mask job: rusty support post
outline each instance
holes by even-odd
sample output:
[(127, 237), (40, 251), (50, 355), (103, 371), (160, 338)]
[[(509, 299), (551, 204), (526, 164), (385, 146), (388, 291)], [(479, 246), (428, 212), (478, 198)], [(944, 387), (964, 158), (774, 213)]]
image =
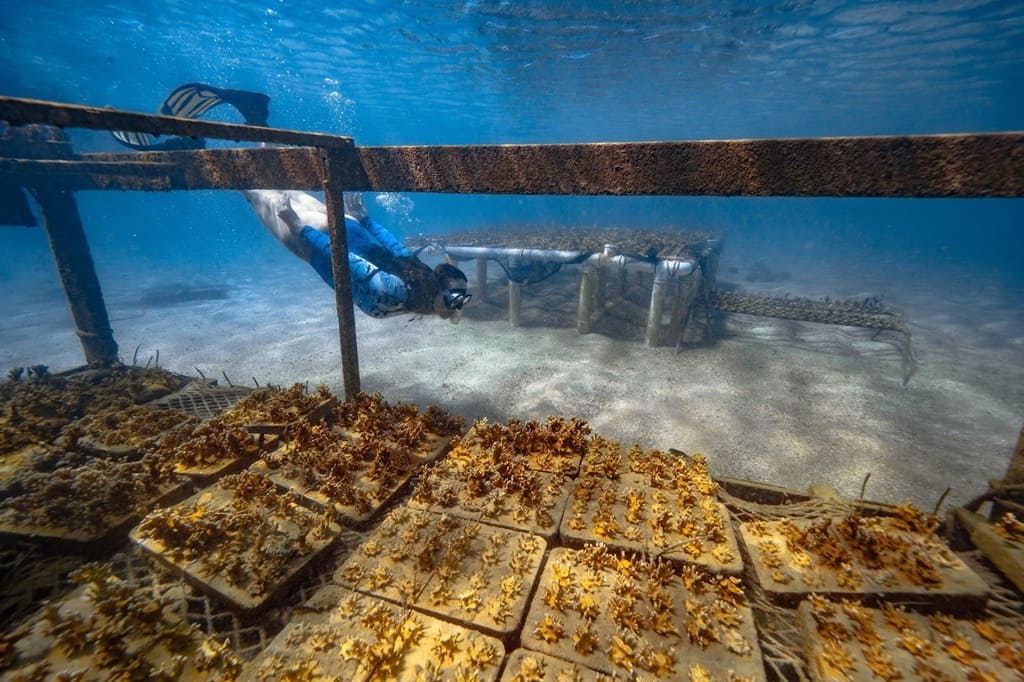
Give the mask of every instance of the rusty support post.
[(30, 191), (38, 202), (54, 259), (65, 293), (73, 320), (87, 363), (113, 363), (118, 361), (118, 347), (113, 336), (94, 264), (73, 193), (63, 188), (48, 185), (31, 187)]
[(338, 321), (344, 393), (346, 400), (352, 400), (360, 390), (360, 381), (355, 321), (348, 255), (347, 233), (344, 220), (345, 210), (343, 193), (345, 189), (340, 182), (344, 159), (338, 158), (338, 152), (333, 149), (321, 149), (324, 165), (323, 182), (331, 246), (332, 268), (335, 286), (335, 298)]
[(1008, 468), (1002, 482), (1005, 485), (1013, 485), (1024, 484), (1024, 427), (1022, 427), (1017, 443)]

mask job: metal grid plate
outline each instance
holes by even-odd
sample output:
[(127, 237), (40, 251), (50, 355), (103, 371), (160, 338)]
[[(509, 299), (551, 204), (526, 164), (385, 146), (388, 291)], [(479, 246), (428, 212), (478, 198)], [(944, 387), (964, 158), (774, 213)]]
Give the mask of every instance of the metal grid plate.
[(201, 381), (193, 381), (177, 392), (151, 402), (150, 406), (165, 409), (175, 408), (205, 420), (213, 417), (231, 407), (244, 396), (252, 391), (248, 388), (236, 386), (225, 387)]

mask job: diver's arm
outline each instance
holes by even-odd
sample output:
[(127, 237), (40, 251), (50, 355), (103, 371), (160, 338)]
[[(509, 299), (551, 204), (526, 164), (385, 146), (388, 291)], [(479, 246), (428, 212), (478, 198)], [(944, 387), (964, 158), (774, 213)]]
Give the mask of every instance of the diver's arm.
[(411, 258), (413, 254), (409, 250), (406, 246), (385, 227), (368, 216), (358, 222), (383, 246), (394, 256), (398, 258)]
[[(349, 253), (348, 257), (354, 302), (364, 313), (377, 318), (405, 311), (409, 293), (405, 283), (398, 277), (381, 270), (377, 266), (355, 254)], [(311, 252), (310, 264), (326, 283), (333, 288), (334, 280), (329, 238), (324, 234), (306, 225), (300, 232), (300, 238), (308, 244)]]
[(371, 218), (365, 207), (362, 193), (354, 192), (345, 192), (343, 195), (347, 219), (353, 219), (368, 233), (393, 256), (397, 258), (410, 258), (412, 254), (388, 229)]

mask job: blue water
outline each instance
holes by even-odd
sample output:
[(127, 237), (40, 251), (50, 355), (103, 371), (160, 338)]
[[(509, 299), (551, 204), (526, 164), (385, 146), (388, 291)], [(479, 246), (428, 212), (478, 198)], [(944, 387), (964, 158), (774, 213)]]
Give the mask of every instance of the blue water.
[[(1018, 1), (869, 2), (789, 0), (778, 2), (395, 2), (369, 1), (338, 3), (274, 0), (263, 2), (81, 2), (4, 0), (0, 20), (0, 94), (153, 112), (171, 88), (190, 80), (270, 94), (272, 126), (350, 135), (360, 144), (490, 143), (647, 140), (1005, 131), (1024, 129), (1024, 11)], [(788, 258), (793, 251), (818, 263), (911, 263), (924, 269), (955, 268), (965, 289), (994, 285), (1013, 290), (1024, 287), (1024, 203), (1020, 200), (938, 200), (474, 197), (410, 195), (373, 196), (369, 208), (402, 235), (512, 223), (647, 225), (679, 225), (722, 230), (733, 253)], [(280, 249), (261, 229), (244, 201), (234, 192), (195, 192), (166, 194), (81, 194), (82, 215), (99, 267), (173, 270), (182, 264), (216, 273), (220, 267), (275, 259)], [(5, 230), (0, 279), (17, 284), (20, 273), (51, 267), (42, 230)], [(103, 132), (71, 131), (80, 152), (116, 149)]]

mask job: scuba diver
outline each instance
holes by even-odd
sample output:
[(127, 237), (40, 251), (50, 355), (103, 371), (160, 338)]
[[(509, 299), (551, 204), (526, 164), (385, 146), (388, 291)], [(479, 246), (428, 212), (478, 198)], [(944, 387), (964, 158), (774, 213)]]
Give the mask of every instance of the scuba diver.
[[(383, 226), (370, 217), (359, 194), (345, 193), (345, 221), (353, 299), (358, 308), (370, 316), (378, 318), (403, 313), (430, 314), (457, 321), (462, 308), (471, 298), (464, 273), (448, 261), (430, 268)], [(308, 193), (288, 190), (244, 190), (244, 194), (269, 232), (291, 252), (309, 264), (329, 286), (334, 287), (326, 205)], [(260, 93), (219, 88), (197, 83), (189, 83), (176, 88), (160, 107), (161, 115), (197, 118), (218, 105), (228, 103), (240, 112), (248, 125), (267, 126), (269, 97)], [(123, 145), (140, 150), (202, 149), (206, 146), (203, 139), (175, 137), (159, 142), (151, 134), (114, 131), (112, 136)]]

